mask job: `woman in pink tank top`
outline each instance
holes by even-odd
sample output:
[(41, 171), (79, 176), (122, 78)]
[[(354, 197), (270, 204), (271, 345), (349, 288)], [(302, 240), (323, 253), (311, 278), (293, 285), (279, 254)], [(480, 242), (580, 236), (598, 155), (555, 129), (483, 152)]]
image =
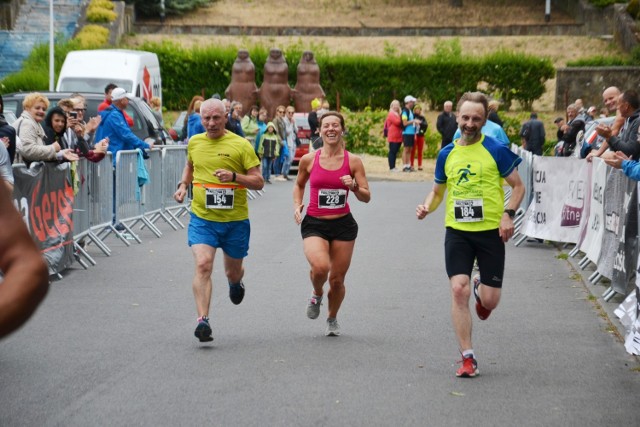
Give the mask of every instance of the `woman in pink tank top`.
[[(314, 153), (309, 153), (301, 158), (296, 182), (293, 189), (294, 218), (297, 224), (301, 225), (304, 252), (311, 267), (311, 279), (313, 290), (307, 304), (307, 316), (312, 319), (318, 318), (324, 293), (324, 284), (329, 280), (328, 303), (328, 312), (326, 328), (326, 336), (340, 336), (340, 328), (337, 321), (337, 315), (345, 295), (344, 280), (350, 264), (359, 227), (350, 212), (347, 200), (351, 192), (359, 201), (367, 203), (371, 197), (363, 164), (359, 157), (353, 156), (344, 148), (345, 144), (342, 137), (345, 129), (343, 116), (336, 112), (328, 112), (323, 115), (320, 122), (320, 132), (323, 142), (322, 148)], [(309, 200), (306, 215), (302, 217), (304, 192), (308, 180), (310, 184)]]

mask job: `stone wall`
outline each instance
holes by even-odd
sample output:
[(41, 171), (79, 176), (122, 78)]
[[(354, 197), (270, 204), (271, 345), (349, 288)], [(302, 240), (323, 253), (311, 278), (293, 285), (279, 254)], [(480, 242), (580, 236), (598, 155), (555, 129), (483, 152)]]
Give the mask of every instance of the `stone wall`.
[(555, 105), (555, 110), (564, 110), (566, 106), (574, 101), (578, 98), (582, 98), (585, 106), (590, 105), (594, 105), (602, 107), (602, 94), (603, 90), (610, 86), (616, 86), (622, 90), (633, 89), (640, 92), (640, 67), (568, 67), (557, 70), (556, 82)]
[(638, 26), (636, 22), (626, 11), (626, 5), (621, 5), (617, 4), (615, 7), (615, 14), (614, 37), (617, 45), (626, 52), (631, 52), (639, 44), (638, 35)]

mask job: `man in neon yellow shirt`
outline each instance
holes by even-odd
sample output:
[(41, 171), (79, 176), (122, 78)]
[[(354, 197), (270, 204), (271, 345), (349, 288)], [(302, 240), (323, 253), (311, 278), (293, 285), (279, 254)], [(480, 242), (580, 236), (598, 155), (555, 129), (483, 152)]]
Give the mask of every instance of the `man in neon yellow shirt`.
[(247, 189), (260, 190), (265, 185), (259, 169), (260, 162), (251, 144), (245, 139), (225, 129), (227, 118), (224, 104), (218, 99), (207, 99), (200, 107), (201, 120), (207, 133), (194, 135), (189, 141), (186, 165), (174, 197), (180, 204), (184, 200), (189, 184), (193, 184), (193, 197), (188, 234), (188, 243), (192, 250), (196, 266), (192, 286), (198, 313), (197, 325), (194, 334), (202, 342), (213, 341), (212, 332), (209, 322), (209, 313), (212, 291), (211, 277), (216, 249), (221, 248), (224, 253), (224, 265), (229, 285), (229, 297), (234, 304), (241, 304), (245, 290), (242, 280), (244, 272), (243, 259), (248, 254), (250, 227), (248, 212)]
[[(457, 377), (474, 377), (479, 374), (471, 340), (472, 324), (469, 303), (471, 292), (470, 280), (474, 262), (477, 257), (481, 277), (474, 281), (474, 294), (476, 298), (476, 311), (479, 318), (484, 321), (497, 306), (500, 299), (505, 260), (505, 244), (513, 235), (514, 230), (513, 217), (524, 196), (524, 186), (516, 169), (521, 159), (497, 140), (481, 133), (488, 116), (488, 102), (484, 94), (477, 92), (463, 94), (458, 104), (458, 125), (462, 135), (439, 152), (436, 164), (434, 186), (422, 205), (418, 205), (416, 212), (418, 219), (422, 219), (438, 208), (447, 191), (445, 223), (446, 227), (445, 248), (445, 260), (452, 293), (452, 318), (455, 331), (463, 358), (461, 367), (456, 372)], [(507, 209), (503, 209), (504, 203), (503, 178), (512, 188), (512, 194)]]

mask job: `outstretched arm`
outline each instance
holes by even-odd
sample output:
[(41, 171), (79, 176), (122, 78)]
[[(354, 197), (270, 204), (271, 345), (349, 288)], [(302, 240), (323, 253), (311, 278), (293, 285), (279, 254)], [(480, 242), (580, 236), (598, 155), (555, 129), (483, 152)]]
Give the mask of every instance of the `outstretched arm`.
[(416, 214), (418, 219), (421, 220), (425, 218), (428, 214), (435, 211), (443, 199), (446, 186), (443, 184), (434, 183), (433, 187), (431, 191), (425, 199), (424, 203), (416, 208)]

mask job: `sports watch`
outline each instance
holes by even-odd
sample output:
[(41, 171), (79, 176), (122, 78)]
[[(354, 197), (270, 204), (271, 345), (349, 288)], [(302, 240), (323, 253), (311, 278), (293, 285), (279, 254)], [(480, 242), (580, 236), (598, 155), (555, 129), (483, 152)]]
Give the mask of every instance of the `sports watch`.
[(516, 211), (512, 209), (506, 209), (505, 208), (504, 213), (507, 213), (512, 220), (515, 217), (516, 213)]

